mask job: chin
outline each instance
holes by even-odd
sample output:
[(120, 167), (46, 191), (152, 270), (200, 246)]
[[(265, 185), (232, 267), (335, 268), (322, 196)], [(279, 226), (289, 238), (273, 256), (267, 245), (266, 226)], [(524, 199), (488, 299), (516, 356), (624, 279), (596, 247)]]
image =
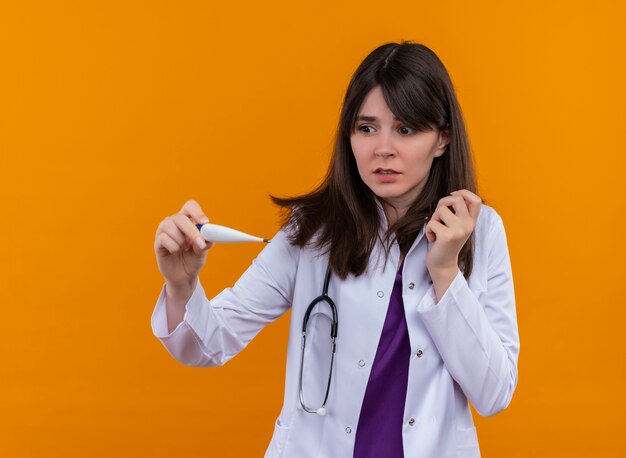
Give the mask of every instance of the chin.
[(372, 187), (370, 188), (374, 194), (380, 198), (385, 199), (391, 199), (399, 197), (401, 197), (404, 193), (397, 190), (393, 190), (388, 188)]

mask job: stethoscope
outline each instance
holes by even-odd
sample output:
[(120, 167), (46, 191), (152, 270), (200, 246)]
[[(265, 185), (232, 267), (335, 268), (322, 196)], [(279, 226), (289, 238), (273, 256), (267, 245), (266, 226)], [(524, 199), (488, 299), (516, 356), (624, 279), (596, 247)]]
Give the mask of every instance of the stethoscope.
[[(331, 272), (331, 267), (329, 262), (324, 282), (322, 294), (313, 300), (309, 305), (306, 311), (303, 319), (301, 353), (299, 376), (299, 395), (300, 405), (307, 413), (316, 413), (323, 417), (326, 413), (326, 405), (329, 393), (331, 382), (333, 366), (334, 356), (336, 348), (336, 342), (338, 322), (336, 305), (328, 295), (328, 290)], [(332, 347), (331, 359), (327, 385), (325, 395), (321, 407), (316, 409), (308, 407), (305, 403), (303, 393), (303, 373), (304, 357), (306, 341), (307, 325), (313, 308), (321, 302), (327, 303), (331, 309), (332, 315), (330, 335)]]
[[(314, 299), (307, 308), (303, 319), (299, 376), (299, 395), (300, 407), (305, 411), (309, 413), (315, 413), (321, 416), (326, 415), (326, 405), (330, 389), (333, 368), (334, 356), (336, 349), (336, 342), (338, 323), (337, 312), (337, 308), (334, 302), (328, 295), (328, 290), (331, 273), (331, 268), (329, 263), (327, 269), (323, 286), (322, 294)], [(306, 343), (307, 325), (313, 308), (323, 301), (328, 304), (332, 313), (330, 336), (332, 348), (328, 380), (324, 397), (321, 407), (316, 409), (309, 407), (305, 404), (303, 393), (303, 376), (304, 356)]]
[[(313, 300), (308, 307), (303, 318), (301, 354), (299, 377), (299, 391), (300, 405), (306, 412), (315, 413), (322, 416), (326, 414), (326, 404), (328, 397), (330, 388), (336, 344), (337, 329), (338, 325), (336, 305), (328, 295), (328, 290), (331, 272), (331, 267), (329, 262), (326, 273), (322, 294)], [(303, 373), (304, 357), (306, 341), (307, 325), (314, 306), (322, 302), (328, 303), (332, 313), (331, 330), (330, 334), (332, 347), (331, 361), (325, 395), (321, 407), (315, 409), (308, 407), (305, 403), (303, 393)], [(249, 235), (224, 226), (220, 226), (206, 223), (207, 224), (195, 224), (201, 234), (207, 241), (218, 242), (246, 242), (250, 241), (267, 242), (271, 242), (269, 240)]]

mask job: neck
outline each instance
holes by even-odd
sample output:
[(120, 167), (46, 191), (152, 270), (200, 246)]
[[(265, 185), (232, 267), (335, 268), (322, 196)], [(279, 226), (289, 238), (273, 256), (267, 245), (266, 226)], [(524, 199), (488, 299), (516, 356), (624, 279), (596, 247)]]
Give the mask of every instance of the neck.
[(405, 215), (408, 207), (393, 207), (383, 202), (383, 208), (387, 221), (389, 227)]

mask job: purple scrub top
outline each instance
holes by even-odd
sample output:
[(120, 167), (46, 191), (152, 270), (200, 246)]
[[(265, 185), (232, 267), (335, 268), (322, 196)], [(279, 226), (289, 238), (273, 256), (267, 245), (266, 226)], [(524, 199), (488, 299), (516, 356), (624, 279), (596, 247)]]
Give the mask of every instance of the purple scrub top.
[(402, 295), (402, 264), (397, 273), (377, 351), (368, 382), (362, 405), (355, 439), (354, 458), (403, 458), (403, 441), (402, 437), (403, 419), (408, 377), (409, 363), (411, 351)]

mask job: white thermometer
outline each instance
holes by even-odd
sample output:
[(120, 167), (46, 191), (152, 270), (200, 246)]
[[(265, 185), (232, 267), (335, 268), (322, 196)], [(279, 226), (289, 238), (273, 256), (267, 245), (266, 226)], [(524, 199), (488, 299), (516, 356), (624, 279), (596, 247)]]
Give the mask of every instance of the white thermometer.
[(228, 227), (208, 223), (206, 224), (196, 224), (196, 225), (204, 239), (211, 242), (226, 243), (253, 242), (260, 242), (269, 243), (271, 240), (253, 236)]

